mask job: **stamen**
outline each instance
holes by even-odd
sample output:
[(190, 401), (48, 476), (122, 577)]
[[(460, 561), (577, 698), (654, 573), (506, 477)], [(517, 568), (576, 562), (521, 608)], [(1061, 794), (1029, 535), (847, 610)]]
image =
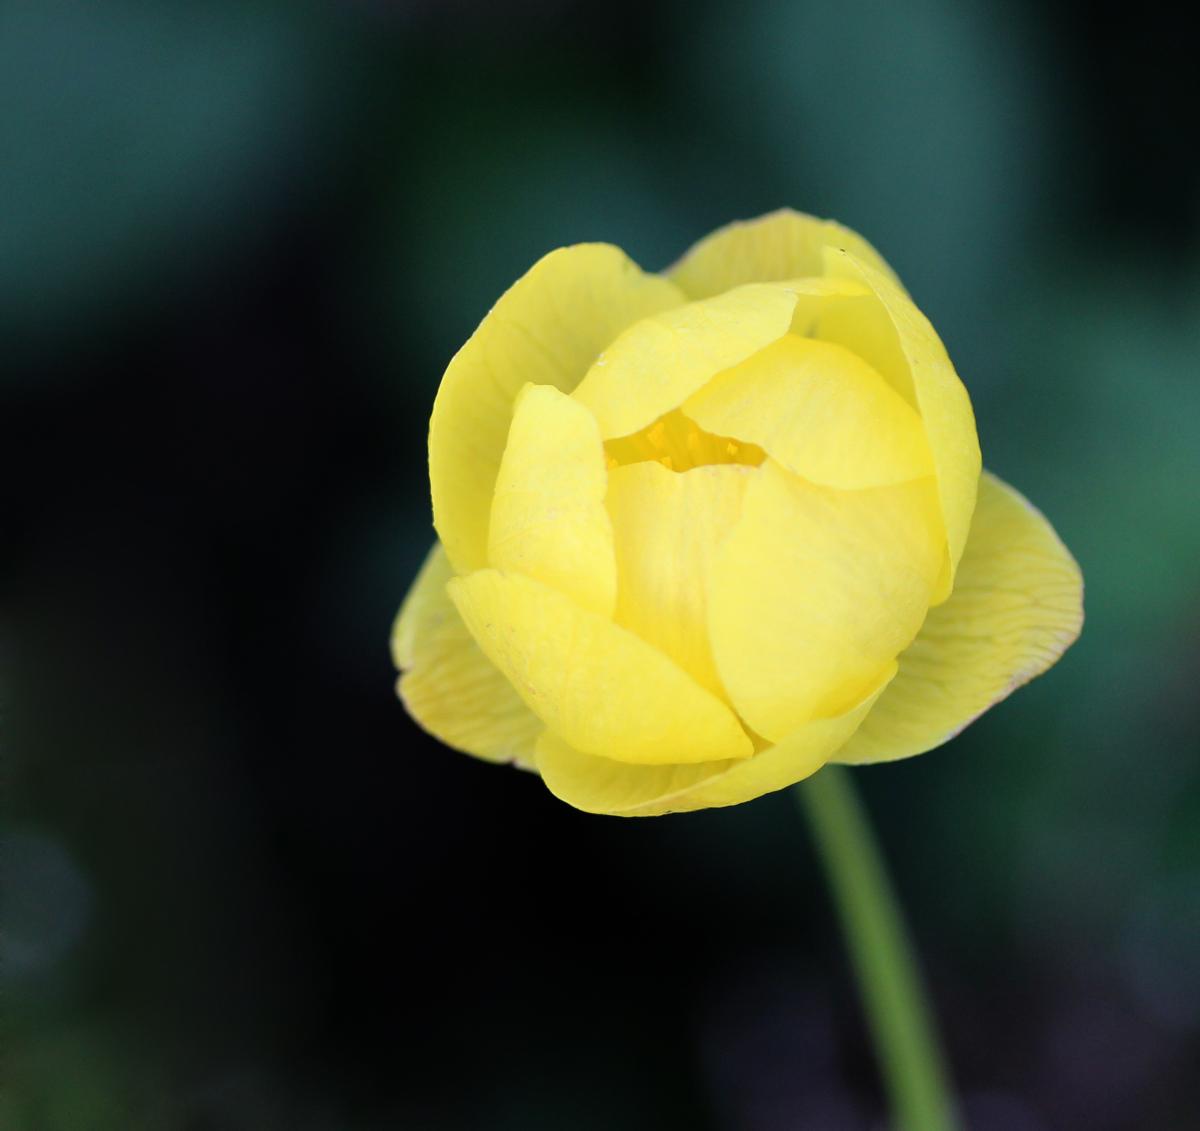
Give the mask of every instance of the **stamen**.
[(659, 462), (669, 470), (680, 472), (707, 465), (736, 463), (748, 466), (760, 466), (767, 454), (758, 446), (705, 432), (678, 408), (657, 420), (638, 433), (605, 441), (606, 461), (609, 468), (647, 461)]

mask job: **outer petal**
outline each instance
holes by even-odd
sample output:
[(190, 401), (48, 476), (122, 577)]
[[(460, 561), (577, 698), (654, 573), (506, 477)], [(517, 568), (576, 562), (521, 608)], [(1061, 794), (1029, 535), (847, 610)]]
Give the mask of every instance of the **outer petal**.
[(549, 384), (570, 393), (603, 348), (633, 322), (682, 303), (683, 296), (670, 282), (644, 273), (617, 248), (599, 243), (562, 248), (544, 257), (502, 296), (447, 368), (432, 410), (429, 441), (430, 473), (435, 526), (458, 573), (485, 567), (492, 495), (517, 393), (527, 383)]
[(942, 552), (931, 480), (860, 491), (839, 491), (808, 484), (769, 460), (756, 473), (746, 492), (741, 520), (718, 553), (712, 573), (709, 614), (713, 652), (722, 681), (739, 714), (754, 731), (773, 741), (782, 740), (813, 718), (840, 714), (875, 686), (898, 654), (912, 641), (924, 619)]
[(979, 501), (953, 593), (943, 605), (931, 611), (919, 635), (901, 657), (899, 673), (856, 734), (834, 760), (849, 763), (884, 762), (920, 753), (946, 742), (987, 709), (1036, 676), (1047, 670), (1079, 635), (1083, 619), (1081, 574), (1078, 566), (1045, 518), (1012, 488), (986, 472), (980, 480)]
[(975, 504), (981, 461), (973, 412), (967, 392), (958, 377), (936, 332), (893, 277), (869, 263), (837, 250), (826, 252), (827, 273), (867, 284), (879, 305), (850, 300), (831, 307), (823, 318), (817, 336), (841, 342), (868, 360), (919, 410), (925, 426), (937, 474), (938, 490), (949, 554), (933, 600), (938, 603), (950, 593), (957, 564), (963, 552)]
[(710, 692), (725, 698), (709, 645), (706, 595), (712, 558), (723, 538), (731, 531), (740, 513), (742, 496), (753, 469), (735, 464), (707, 465), (676, 474), (657, 462), (642, 462), (611, 470), (607, 504), (612, 515), (619, 572), (616, 623), (626, 627), (670, 657)]
[(847, 741), (864, 719), (895, 669), (894, 664), (867, 698), (839, 717), (811, 721), (780, 743), (739, 762), (730, 761), (691, 765), (635, 766), (577, 752), (550, 731), (543, 735), (537, 745), (539, 769), (547, 786), (557, 797), (582, 810), (624, 816), (648, 816), (736, 804), (793, 784), (816, 771)]
[(489, 562), (494, 568), (521, 572), (565, 593), (583, 607), (611, 618), (616, 598), (616, 570), (612, 528), (605, 502), (608, 480), (604, 450), (595, 421), (588, 410), (552, 386), (529, 385), (518, 396), (508, 442), (497, 478), (489, 531)]
[(934, 470), (920, 415), (873, 369), (844, 346), (788, 334), (738, 366), (719, 375), (685, 402), (683, 412), (708, 432), (756, 444), (790, 470), (815, 483), (848, 489), (887, 485), (930, 475)]
[(637, 432), (677, 406), (720, 371), (742, 361), (788, 332), (797, 306), (797, 292), (786, 285), (751, 285), (646, 318), (627, 329), (601, 354), (572, 395), (594, 412), (605, 440)]
[(451, 747), (493, 762), (514, 762), (524, 768), (534, 768), (534, 743), (544, 726), (518, 696), (511, 683), (481, 652), (446, 593), (446, 584), (454, 574), (441, 544), (434, 545), (408, 594), (393, 627), (391, 645), (395, 666), (402, 671), (396, 688), (410, 715), (426, 730)]
[(580, 607), (560, 593), (519, 574), (505, 574), (489, 569), (449, 582), (449, 593), (487, 657), (506, 674), (531, 710), (575, 748), (631, 762), (707, 761), (750, 756), (753, 746), (731, 710), (658, 651), (628, 631)]
[(880, 255), (858, 234), (836, 223), (784, 208), (750, 221), (736, 222), (717, 230), (694, 245), (666, 274), (692, 299), (701, 299), (746, 283), (776, 281), (824, 274), (823, 251), (829, 247), (845, 249), (898, 281)]

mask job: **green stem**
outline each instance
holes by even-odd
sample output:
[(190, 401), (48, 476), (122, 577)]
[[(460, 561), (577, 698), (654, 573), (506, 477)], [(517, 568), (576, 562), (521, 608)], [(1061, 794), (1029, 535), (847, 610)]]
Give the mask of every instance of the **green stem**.
[(900, 1131), (955, 1131), (959, 1126), (950, 1096), (945, 1069), (904, 921), (866, 814), (846, 769), (831, 764), (800, 784), (795, 791), (809, 818), (849, 949), (890, 1098), (896, 1128)]

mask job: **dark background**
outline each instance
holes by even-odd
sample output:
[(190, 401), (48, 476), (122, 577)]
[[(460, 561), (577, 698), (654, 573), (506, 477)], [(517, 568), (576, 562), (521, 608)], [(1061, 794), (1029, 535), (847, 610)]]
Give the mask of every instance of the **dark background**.
[(0, 9), (0, 440), (3, 479), (3, 1061), (0, 1122), (5, 1131), (326, 1131), (387, 1129), (844, 1129), (884, 1127), (877, 1073), (806, 830), (786, 793), (732, 809), (641, 822), (585, 816), (558, 803), (530, 776), (479, 764), (425, 739), (393, 699), (389, 623), (431, 538), (423, 434), (443, 365), (503, 288), (553, 245), (609, 239), (656, 269), (714, 226), (786, 204), (843, 220), (877, 243), (942, 334), (975, 402), (986, 462), (1044, 508), (1084, 566), (1089, 617), (1083, 638), (1057, 668), (937, 753), (858, 772), (918, 938), (971, 1128), (986, 1131), (1200, 1127), (1200, 458), (1200, 193), (1194, 41), (1187, 15), (1125, 4), (670, 2), (219, 2), (8, 0)]

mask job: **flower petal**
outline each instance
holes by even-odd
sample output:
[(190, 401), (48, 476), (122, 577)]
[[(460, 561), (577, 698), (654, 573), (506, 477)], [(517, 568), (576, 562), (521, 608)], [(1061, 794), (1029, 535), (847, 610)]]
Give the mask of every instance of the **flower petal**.
[(1011, 487), (985, 471), (980, 481), (979, 500), (953, 592), (947, 602), (932, 610), (916, 639), (900, 658), (899, 672), (863, 725), (834, 760), (849, 763), (887, 761), (921, 753), (947, 741), (995, 703), (1049, 668), (1078, 636), (1083, 622), (1082, 579), (1078, 566), (1045, 518)]
[(715, 557), (709, 600), (709, 619), (713, 652), (722, 682), (739, 714), (754, 731), (773, 741), (782, 740), (813, 718), (839, 714), (861, 698), (915, 636), (924, 618), (942, 554), (933, 483), (930, 479), (860, 491), (841, 491), (809, 484), (769, 459), (755, 474), (746, 492), (740, 521)]
[(612, 526), (605, 503), (608, 480), (605, 455), (595, 420), (586, 408), (552, 386), (529, 385), (518, 395), (508, 441), (497, 478), (489, 531), (488, 556), (491, 567), (520, 572), (555, 588), (601, 616), (612, 617), (616, 596), (616, 570)]
[(430, 475), (435, 525), (455, 569), (462, 574), (485, 566), (492, 493), (508, 435), (515, 396), (526, 383), (548, 384), (570, 393), (605, 346), (633, 322), (682, 303), (682, 294), (663, 278), (643, 273), (620, 249), (600, 243), (557, 249), (541, 259), (502, 296), (448, 366), (434, 404), (429, 433)]
[(827, 273), (865, 283), (878, 303), (851, 300), (829, 305), (815, 336), (845, 344), (874, 366), (921, 414), (937, 474), (938, 492), (949, 552), (933, 600), (937, 604), (948, 596), (970, 527), (981, 466), (980, 451), (970, 399), (934, 329), (895, 280), (882, 270), (843, 251), (826, 251)]
[(677, 406), (719, 372), (742, 361), (788, 332), (797, 306), (797, 291), (788, 284), (744, 286), (704, 301), (691, 303), (641, 320), (623, 333), (601, 354), (572, 395), (594, 412), (605, 440), (637, 432)]
[(737, 520), (751, 468), (733, 464), (705, 465), (677, 474), (657, 462), (643, 462), (613, 469), (609, 475), (608, 507), (613, 519), (619, 581), (615, 620), (670, 657), (704, 688), (723, 698), (725, 694), (715, 668), (708, 639), (706, 593), (712, 557)]
[(534, 744), (544, 725), (524, 704), (507, 678), (484, 656), (446, 593), (446, 584), (454, 574), (442, 546), (435, 542), (402, 606), (392, 630), (391, 644), (394, 663), (401, 672), (396, 690), (410, 715), (427, 731), (452, 748), (495, 762), (513, 762), (524, 768), (534, 768)]
[(542, 735), (536, 747), (539, 769), (548, 788), (562, 800), (584, 811), (626, 816), (649, 816), (737, 804), (788, 786), (812, 774), (829, 760), (830, 755), (844, 745), (868, 713), (896, 668), (894, 664), (883, 675), (878, 686), (860, 703), (838, 717), (810, 721), (783, 741), (741, 761), (727, 761), (688, 765), (636, 766), (578, 752), (550, 731)]
[(844, 346), (788, 334), (741, 364), (722, 373), (684, 403), (683, 412), (708, 432), (756, 444), (788, 469), (813, 482), (846, 489), (888, 485), (930, 475), (934, 471), (921, 417), (876, 371)]
[(630, 632), (579, 606), (562, 594), (520, 574), (506, 574), (490, 569), (450, 581), (449, 594), (484, 652), (510, 680), (531, 710), (575, 748), (630, 762), (709, 761), (750, 756), (752, 744), (729, 708), (661, 653)]
[(697, 243), (665, 274), (692, 299), (702, 299), (747, 283), (776, 281), (824, 274), (823, 252), (826, 247), (842, 248), (891, 276), (890, 268), (869, 243), (856, 233), (832, 221), (824, 220), (788, 209), (782, 209), (752, 220), (735, 222), (712, 233)]

